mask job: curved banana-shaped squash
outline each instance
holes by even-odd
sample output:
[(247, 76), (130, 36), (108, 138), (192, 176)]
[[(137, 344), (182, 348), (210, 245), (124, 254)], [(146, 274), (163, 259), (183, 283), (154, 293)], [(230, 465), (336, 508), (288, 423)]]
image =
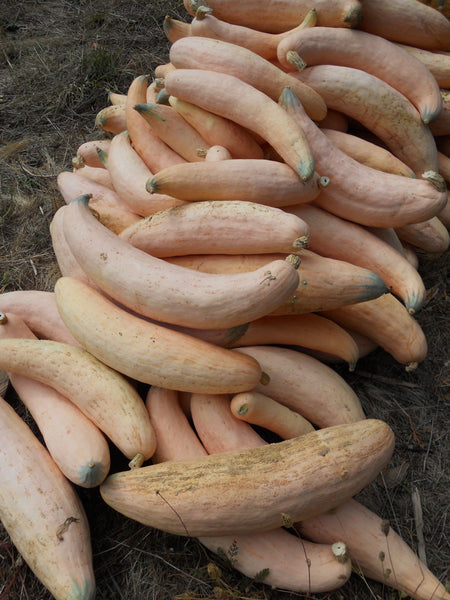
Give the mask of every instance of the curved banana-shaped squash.
[(106, 503), (119, 512), (142, 523), (174, 534), (193, 536), (233, 535), (271, 529), (283, 526), (287, 514), (294, 522), (325, 511), (349, 499), (372, 481), (390, 459), (394, 448), (394, 435), (389, 426), (381, 420), (367, 419), (354, 423), (336, 426), (309, 433), (293, 439), (261, 447), (181, 461), (168, 462), (110, 475), (100, 487), (101, 494)]

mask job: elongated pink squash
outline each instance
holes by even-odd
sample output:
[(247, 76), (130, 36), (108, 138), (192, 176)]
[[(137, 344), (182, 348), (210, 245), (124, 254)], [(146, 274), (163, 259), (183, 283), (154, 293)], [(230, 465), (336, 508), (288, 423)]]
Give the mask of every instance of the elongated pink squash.
[[(238, 78), (229, 74), (193, 68), (186, 69), (176, 68), (165, 77), (165, 89), (167, 93), (231, 120), (255, 133), (271, 144), (287, 164), (295, 170), (302, 180), (306, 181), (314, 175), (314, 159), (302, 129), (295, 124), (293, 120), (284, 115), (275, 101), (264, 93)], [(261, 113), (265, 115), (264, 119), (260, 118)], [(190, 38), (183, 38), (180, 42)]]
[(368, 419), (349, 424), (332, 427), (309, 433), (294, 439), (244, 451), (231, 452), (195, 459), (162, 463), (110, 475), (100, 487), (101, 494), (106, 503), (119, 512), (144, 524), (179, 535), (198, 536), (231, 535), (269, 530), (283, 525), (283, 514), (288, 515), (294, 522), (322, 512), (347, 500), (371, 482), (390, 459), (394, 448), (394, 434), (387, 424), (379, 420)]
[(412, 45), (397, 43), (396, 44), (406, 51), (411, 54), (426, 66), (436, 80), (441, 89), (446, 89), (450, 88), (450, 52), (426, 50)]
[(311, 231), (309, 249), (323, 256), (346, 261), (377, 273), (391, 290), (403, 303), (410, 313), (418, 311), (424, 302), (426, 290), (422, 278), (415, 268), (394, 248), (372, 232), (356, 223), (333, 214), (325, 209), (307, 204), (288, 209), (308, 223)]
[[(277, 0), (263, 5), (259, 0), (254, 0), (243, 2), (239, 0), (211, 0), (208, 4), (213, 10), (216, 17), (227, 22), (246, 26), (258, 30), (276, 33), (285, 31), (298, 25), (306, 16), (311, 8), (311, 3), (304, 0)], [(362, 3), (357, 0), (337, 0), (331, 3), (327, 0), (315, 0), (314, 5), (317, 11), (317, 24), (329, 27), (353, 27), (358, 25), (363, 17)], [(184, 0), (184, 6), (189, 13), (195, 16), (199, 3), (195, 0)]]
[[(235, 25), (219, 19), (205, 10), (197, 10), (196, 15), (189, 27), (189, 33), (184, 29), (187, 35), (192, 35), (216, 39), (220, 39), (246, 48), (269, 60), (277, 58), (277, 48), (282, 39), (283, 39), (299, 29), (314, 27), (317, 22), (317, 10), (313, 7), (305, 16), (302, 22), (295, 28), (279, 34), (270, 34), (240, 25)], [(167, 24), (168, 31), (172, 22), (173, 24), (173, 29), (178, 31), (183, 28), (186, 24), (171, 20)]]
[(246, 82), (276, 101), (284, 86), (291, 86), (303, 104), (308, 115), (315, 120), (320, 120), (326, 116), (327, 106), (321, 95), (299, 79), (294, 78), (272, 63), (250, 50), (239, 45), (216, 39), (206, 38), (194, 35), (180, 39), (173, 44), (170, 49), (170, 56), (172, 64), (178, 69), (202, 69), (231, 75)]
[(58, 280), (55, 286), (57, 305), (63, 320), (71, 332), (87, 350), (110, 367), (138, 381), (171, 389), (185, 391), (208, 391), (212, 393), (226, 393), (235, 390), (247, 390), (256, 385), (261, 376), (261, 370), (256, 360), (243, 358), (241, 354), (209, 344), (192, 336), (175, 331), (161, 325), (147, 321), (125, 311), (85, 284), (73, 278), (62, 277)]
[(160, 171), (149, 180), (146, 187), (152, 195), (156, 193), (169, 194), (179, 199), (188, 201), (211, 200), (244, 200), (266, 205), (281, 207), (314, 200), (320, 194), (322, 182), (316, 174), (306, 182), (301, 180), (292, 168), (281, 162), (261, 158), (259, 159), (235, 159), (219, 165), (205, 162), (187, 163), (172, 166)]
[(395, 230), (401, 241), (406, 242), (416, 248), (419, 248), (428, 253), (442, 254), (449, 248), (450, 242), (450, 237), (448, 229), (438, 216), (436, 216), (424, 222), (406, 225)]
[(361, 571), (363, 575), (396, 589), (415, 600), (450, 600), (450, 595), (444, 586), (419, 558), (402, 537), (391, 528), (389, 523), (355, 500), (351, 499), (328, 513), (303, 521), (299, 526), (301, 532), (308, 538), (317, 542), (326, 543), (339, 537), (347, 546), (356, 571)]
[(155, 430), (157, 442), (155, 452), (152, 458), (153, 464), (173, 460), (182, 460), (208, 455), (190, 424), (180, 405), (178, 391), (155, 386), (151, 386), (146, 394), (145, 403)]
[(227, 148), (234, 159), (263, 159), (263, 151), (250, 132), (232, 121), (219, 116), (188, 102), (183, 101), (173, 96), (169, 96), (169, 104), (191, 125), (195, 128), (210, 145), (221, 145)]
[(231, 275), (214, 275), (196, 272), (173, 265), (133, 247), (101, 225), (89, 211), (85, 196), (69, 204), (65, 213), (64, 232), (68, 243), (74, 255), (88, 276), (105, 292), (114, 299), (137, 313), (159, 321), (190, 327), (211, 328), (232, 326), (244, 323), (274, 310), (289, 297), (298, 285), (298, 273), (288, 261), (273, 261), (251, 273)]
[(362, 0), (363, 18), (359, 26), (363, 30), (390, 40), (419, 47), (424, 49), (450, 51), (450, 21), (436, 9), (421, 2), (405, 0)]
[[(311, 251), (307, 247), (295, 252), (300, 259), (298, 288), (292, 296), (275, 310), (272, 314), (297, 314), (320, 311), (373, 298), (386, 293), (389, 289), (382, 279), (372, 271), (357, 266), (349, 261), (328, 258)], [(165, 258), (169, 262), (204, 272), (216, 273), (235, 272), (247, 272), (259, 268), (268, 257), (277, 258), (284, 258), (282, 254), (266, 255), (245, 254), (237, 255), (200, 254)], [(310, 239), (308, 246), (312, 243)]]
[(137, 104), (147, 102), (149, 75), (141, 75), (134, 78), (128, 89), (125, 106), (126, 122), (126, 128), (132, 141), (133, 146), (137, 153), (152, 172), (156, 172), (170, 164), (175, 164), (179, 162), (184, 162), (184, 159), (175, 152), (157, 136), (153, 132), (150, 126), (145, 120), (133, 107)]
[(63, 229), (64, 212), (68, 206), (63, 205), (55, 212), (50, 223), (50, 232), (53, 250), (61, 275), (75, 277), (95, 287), (95, 285), (87, 276), (73, 255), (67, 243)]
[(89, 526), (83, 506), (73, 487), (63, 475), (47, 451), (24, 422), (6, 401), (0, 398), (0, 519), (15, 546), (34, 573), (56, 600), (93, 600), (95, 596), (95, 583)]
[(261, 393), (252, 391), (238, 394), (233, 397), (230, 404), (230, 409), (233, 415), (237, 418), (247, 422), (267, 429), (279, 435), (283, 439), (288, 439), (315, 430), (311, 423), (298, 413), (281, 404), (269, 397)]
[(183, 202), (165, 195), (156, 194), (152, 196), (145, 190), (145, 183), (152, 173), (132, 145), (128, 131), (116, 135), (111, 142), (107, 164), (116, 193), (121, 197), (130, 210), (139, 215), (146, 216), (168, 207), (183, 204)]
[[(66, 477), (75, 484), (87, 488), (99, 485), (110, 471), (110, 454), (109, 447), (104, 436), (92, 421), (83, 414), (76, 405), (54, 389), (23, 375), (9, 373), (10, 381), (18, 396), (30, 412), (42, 435), (48, 451)], [(0, 313), (0, 339), (11, 338), (20, 338), (35, 339), (34, 335), (19, 316), (9, 313)]]
[(419, 323), (397, 299), (391, 294), (387, 294), (373, 300), (339, 308), (322, 313), (341, 325), (365, 335), (377, 343), (400, 363), (405, 365), (407, 370), (415, 369), (427, 356), (428, 346), (424, 332)]
[[(419, 222), (436, 215), (446, 204), (446, 192), (443, 179), (436, 174), (427, 174), (427, 179), (417, 179), (386, 173), (364, 166), (341, 151), (331, 143), (328, 137), (306, 115), (298, 99), (287, 87), (280, 98), (280, 103), (305, 131), (315, 159), (317, 172), (330, 178), (330, 185), (323, 189), (315, 201), (316, 204), (339, 216), (364, 225), (382, 227), (395, 227), (414, 222)], [(436, 186), (436, 176), (439, 181)]]
[(438, 116), (442, 106), (439, 87), (435, 79), (428, 69), (416, 58), (385, 38), (355, 29), (313, 27), (295, 31), (278, 44), (277, 53), (278, 58), (283, 65), (292, 67), (292, 52), (300, 57), (304, 65), (331, 64), (352, 67), (372, 74), (395, 88), (410, 100), (420, 112), (423, 122), (428, 123)]
[[(435, 141), (430, 129), (421, 119), (418, 111), (409, 99), (390, 85), (372, 74), (357, 68), (335, 65), (315, 65), (295, 75), (321, 94), (330, 108), (339, 111), (356, 120), (382, 140), (394, 155), (404, 162), (420, 177), (427, 171), (438, 171), (437, 151)], [(438, 122), (442, 109), (442, 101), (439, 97), (440, 103), (439, 108), (432, 108), (426, 118), (430, 119), (430, 114), (434, 114), (434, 122)]]
[(19, 339), (0, 339), (0, 368), (6, 371), (27, 376), (55, 389), (77, 405), (84, 414), (94, 422), (128, 458), (133, 459), (138, 455), (144, 459), (150, 458), (155, 449), (155, 437), (143, 401), (132, 384), (122, 375), (104, 364), (82, 348), (47, 340)]
[(37, 290), (15, 290), (0, 294), (0, 312), (13, 313), (20, 317), (35, 335), (39, 338), (48, 339), (73, 345), (79, 345), (62, 320), (58, 311), (54, 292)]
[(135, 247), (157, 257), (179, 256), (200, 253), (218, 253), (233, 254), (248, 253), (267, 254), (272, 252), (295, 253), (307, 245), (310, 236), (306, 223), (300, 218), (275, 207), (239, 200), (225, 202), (206, 200), (160, 211), (121, 232), (120, 237)]
[(68, 171), (64, 171), (58, 174), (57, 181), (58, 188), (67, 204), (69, 203), (80, 195), (89, 194), (89, 207), (94, 210), (100, 222), (115, 233), (119, 233), (125, 227), (139, 220), (140, 216), (131, 210), (127, 204), (121, 199), (117, 192), (97, 182), (87, 178), (77, 173), (73, 173)]

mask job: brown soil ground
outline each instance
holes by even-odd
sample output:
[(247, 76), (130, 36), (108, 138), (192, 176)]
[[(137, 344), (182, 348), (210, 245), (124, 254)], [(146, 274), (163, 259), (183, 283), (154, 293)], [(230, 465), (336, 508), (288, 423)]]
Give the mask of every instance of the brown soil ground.
[[(59, 274), (52, 250), (49, 227), (53, 214), (63, 202), (56, 186), (57, 173), (71, 168), (71, 160), (81, 142), (102, 137), (94, 124), (96, 113), (108, 104), (107, 89), (125, 93), (134, 76), (152, 72), (157, 65), (168, 61), (168, 43), (161, 28), (165, 14), (181, 20), (189, 20), (181, 1), (156, 1), (144, 3), (133, 0), (2, 0), (0, 14), (0, 293), (21, 289), (51, 290)], [(396, 450), (387, 472), (359, 495), (359, 499), (392, 524), (415, 550), (419, 546), (412, 501), (413, 490), (417, 490), (421, 501), (426, 555), (429, 568), (442, 581), (449, 579), (449, 436), (449, 252), (438, 257), (419, 253), (421, 273), (428, 289), (427, 303), (416, 317), (427, 337), (429, 349), (427, 358), (414, 372), (408, 372), (382, 349), (361, 360), (353, 374), (336, 365), (338, 372), (354, 387), (368, 416), (386, 420), (396, 433)], [(153, 600), (206, 598), (285, 600), (307, 596), (274, 589), (241, 576), (193, 539), (173, 536), (139, 525), (106, 507), (97, 490), (78, 489), (90, 521), (99, 599)], [(0, 600), (46, 600), (51, 598), (21, 558), (0, 525)], [(340, 591), (316, 596), (323, 600), (389, 600), (400, 596), (387, 587), (354, 574)], [(33, 428), (31, 417), (9, 388), (7, 398)], [(113, 450), (113, 470), (125, 468), (123, 457)], [(212, 563), (221, 569), (221, 574), (211, 568)]]

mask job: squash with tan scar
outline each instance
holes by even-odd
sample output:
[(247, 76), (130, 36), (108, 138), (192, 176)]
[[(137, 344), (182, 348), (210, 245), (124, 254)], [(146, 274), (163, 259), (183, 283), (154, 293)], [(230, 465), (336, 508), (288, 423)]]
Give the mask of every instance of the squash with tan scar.
[(107, 504), (124, 515), (142, 523), (178, 535), (195, 536), (233, 535), (273, 529), (284, 525), (283, 515), (288, 515), (294, 522), (325, 511), (349, 499), (372, 481), (391, 458), (394, 447), (394, 435), (389, 426), (381, 420), (368, 419), (345, 425), (336, 426), (309, 433), (294, 439), (244, 451), (236, 451), (183, 461), (176, 461), (147, 466), (126, 472), (118, 472), (108, 477), (100, 487), (101, 495)]

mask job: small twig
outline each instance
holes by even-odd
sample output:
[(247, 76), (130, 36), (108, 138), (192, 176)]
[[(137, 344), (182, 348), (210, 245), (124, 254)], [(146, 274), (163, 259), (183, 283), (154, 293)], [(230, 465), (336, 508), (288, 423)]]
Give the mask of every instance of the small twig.
[(38, 274), (36, 267), (32, 259), (29, 259), (29, 261), (31, 265), (33, 272), (35, 276), (35, 278)]
[(27, 167), (26, 167), (22, 161), (19, 161), (19, 163), (24, 172), (25, 172), (33, 177), (46, 178), (54, 178), (59, 174), (57, 173), (43, 174), (38, 172), (34, 172), (32, 171)]
[(445, 534), (446, 526), (446, 522), (448, 511), (445, 511), (444, 509), (443, 516), (443, 522), (441, 530), (441, 533), (437, 543), (438, 543), (439, 546), (442, 542), (442, 539), (446, 537)]
[(404, 386), (405, 387), (413, 388), (413, 389), (422, 387), (422, 385), (411, 382), (405, 381), (384, 376), (380, 375), (373, 374), (369, 372), (361, 371), (357, 371), (357, 374), (363, 377), (377, 381), (388, 384)]
[(6, 61), (8, 65), (11, 70), (14, 70), (14, 66), (13, 65), (10, 61), (8, 56), (5, 50), (3, 50), (3, 54)]
[(12, 578), (11, 579), (5, 587), (3, 591), (0, 595), (0, 600), (6, 599), (9, 594), (9, 592), (12, 587), (14, 583), (18, 577), (23, 565), (23, 563), (21, 563), (15, 571)]
[(57, 131), (61, 138), (65, 140), (66, 138), (66, 137), (60, 129), (51, 121), (49, 117), (46, 117), (46, 119), (55, 130)]
[(423, 470), (425, 473), (428, 457), (430, 452), (431, 444), (433, 436), (434, 418), (432, 418), (430, 436), (427, 447), (426, 454), (424, 458), (423, 466)]
[(158, 489), (156, 493), (169, 507), (174, 513), (177, 517), (181, 523), (185, 531), (187, 536), (190, 537), (190, 534), (183, 520), (179, 514), (163, 495), (161, 493)]
[(120, 587), (113, 576), (110, 573), (109, 579), (113, 584), (118, 593), (120, 598), (126, 598), (122, 594)]
[(419, 492), (417, 487), (414, 487), (411, 495), (413, 507), (414, 517), (418, 542), (418, 555), (421, 561), (427, 566), (427, 562), (425, 548), (425, 542), (423, 532), (423, 517), (420, 496)]
[(385, 481), (383, 473), (380, 473), (380, 474), (386, 494), (387, 499), (391, 510), (397, 531), (401, 531), (399, 525), (390, 494), (387, 486)]
[(170, 567), (176, 571), (193, 580), (199, 582), (197, 583), (205, 584), (204, 580), (202, 580), (179, 568), (165, 559), (161, 556), (151, 552), (144, 550), (140, 548), (131, 546), (125, 543), (118, 542), (115, 547), (121, 546), (132, 549), (134, 552), (138, 552), (145, 555), (156, 559), (162, 562)]
[(362, 572), (362, 571), (358, 565), (356, 561), (356, 565), (358, 568), (357, 575), (361, 578), (363, 582), (366, 586), (368, 590), (368, 591), (373, 598), (375, 600), (379, 599), (378, 598), (378, 597), (373, 591), (367, 580)]

